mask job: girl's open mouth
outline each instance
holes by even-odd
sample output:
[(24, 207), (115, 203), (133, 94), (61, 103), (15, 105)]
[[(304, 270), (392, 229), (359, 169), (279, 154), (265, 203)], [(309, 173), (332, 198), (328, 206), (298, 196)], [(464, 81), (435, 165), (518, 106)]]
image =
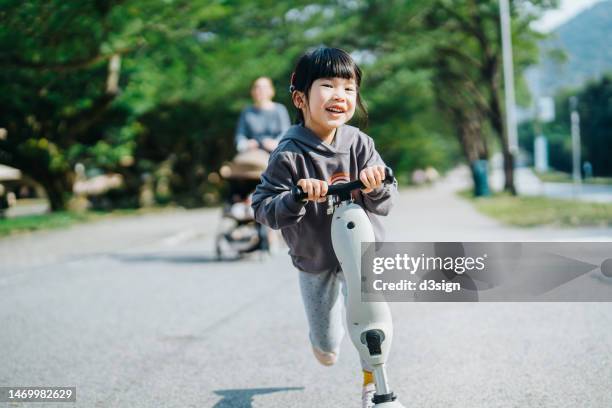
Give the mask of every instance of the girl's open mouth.
[(340, 114), (345, 112), (345, 110), (339, 107), (331, 106), (333, 107), (326, 108), (326, 111), (336, 114)]

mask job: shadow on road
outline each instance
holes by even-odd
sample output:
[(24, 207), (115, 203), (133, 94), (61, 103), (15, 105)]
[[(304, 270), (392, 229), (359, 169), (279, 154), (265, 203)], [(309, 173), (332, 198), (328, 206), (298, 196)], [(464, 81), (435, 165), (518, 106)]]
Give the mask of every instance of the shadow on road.
[(243, 389), (236, 389), (220, 390), (214, 391), (214, 393), (223, 397), (219, 402), (212, 407), (215, 408), (252, 408), (253, 396), (288, 391), (296, 391), (303, 390), (305, 387), (277, 387), (275, 388), (265, 388)]

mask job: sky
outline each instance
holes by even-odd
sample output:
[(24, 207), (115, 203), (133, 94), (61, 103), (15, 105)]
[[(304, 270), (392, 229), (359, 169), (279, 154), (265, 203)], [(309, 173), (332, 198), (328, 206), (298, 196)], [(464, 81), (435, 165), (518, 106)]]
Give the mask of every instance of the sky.
[(603, 0), (561, 0), (559, 9), (546, 12), (540, 20), (533, 23), (533, 28), (543, 32), (549, 32), (581, 12), (597, 3), (601, 2)]

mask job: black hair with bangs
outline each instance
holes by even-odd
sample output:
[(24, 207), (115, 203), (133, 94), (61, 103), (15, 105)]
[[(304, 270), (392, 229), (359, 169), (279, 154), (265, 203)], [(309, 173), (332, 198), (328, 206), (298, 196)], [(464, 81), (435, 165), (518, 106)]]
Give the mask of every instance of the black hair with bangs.
[[(290, 92), (299, 91), (304, 93), (307, 103), (310, 90), (314, 81), (321, 78), (331, 78), (338, 77), (348, 79), (354, 79), (357, 86), (357, 107), (361, 111), (363, 124), (361, 125), (367, 125), (367, 118), (368, 114), (367, 109), (360, 96), (359, 90), (362, 76), (362, 72), (350, 55), (343, 50), (336, 48), (321, 47), (306, 53), (298, 60), (296, 67), (291, 77)], [(302, 110), (296, 107), (297, 111), (296, 123), (304, 123), (305, 121)]]

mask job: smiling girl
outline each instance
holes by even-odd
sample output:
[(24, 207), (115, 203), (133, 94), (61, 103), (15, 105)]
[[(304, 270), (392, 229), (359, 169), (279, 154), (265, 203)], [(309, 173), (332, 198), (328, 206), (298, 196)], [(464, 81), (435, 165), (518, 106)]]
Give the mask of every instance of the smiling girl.
[[(349, 54), (340, 49), (320, 48), (301, 56), (291, 77), (292, 100), (297, 110), (297, 124), (289, 128), (270, 158), (269, 163), (253, 196), (252, 206), (257, 221), (274, 229), (281, 229), (294, 265), (299, 271), (300, 288), (310, 330), (309, 336), (314, 356), (322, 365), (333, 365), (337, 360), (341, 341), (344, 335), (342, 312), (342, 302), (338, 301), (340, 289), (346, 298), (344, 277), (331, 243), (331, 215), (326, 212), (325, 198), (329, 184), (345, 182), (359, 178), (366, 188), (357, 193), (353, 198), (367, 213), (372, 223), (377, 241), (383, 240), (382, 226), (378, 216), (387, 215), (392, 205), (392, 197), (397, 191), (396, 183), (384, 186), (385, 165), (375, 148), (374, 140), (355, 127), (347, 125), (358, 108), (367, 116), (359, 93), (362, 73)], [(375, 389), (370, 367), (362, 361), (364, 380), (362, 394), (363, 407), (370, 407)], [(297, 183), (309, 196), (304, 202), (295, 202), (289, 191)]]

